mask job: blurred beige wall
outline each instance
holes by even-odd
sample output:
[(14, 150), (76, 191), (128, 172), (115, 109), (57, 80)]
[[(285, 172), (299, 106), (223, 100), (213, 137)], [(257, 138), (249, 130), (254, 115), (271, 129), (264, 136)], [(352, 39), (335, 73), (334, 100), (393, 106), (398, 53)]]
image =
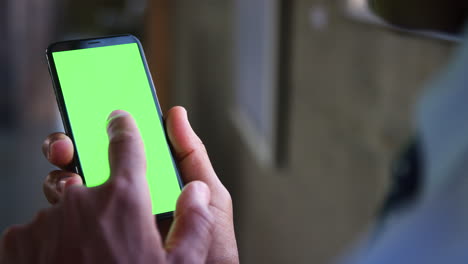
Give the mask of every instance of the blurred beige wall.
[[(390, 162), (395, 154), (411, 133), (411, 112), (424, 83), (447, 61), (452, 46), (448, 43), (386, 31), (381, 28), (352, 21), (342, 14), (340, 1), (301, 0), (293, 1), (293, 29), (291, 41), (291, 67), (290, 102), (287, 147), (288, 155), (286, 165), (283, 169), (266, 168), (257, 163), (234, 127), (229, 116), (233, 98), (232, 75), (232, 18), (233, 1), (193, 0), (179, 0), (174, 2), (174, 49), (173, 104), (182, 104), (188, 108), (192, 122), (205, 143), (219, 176), (231, 191), (234, 200), (236, 227), (242, 263), (328, 263), (352, 244), (353, 240), (370, 224), (385, 193)], [(317, 8), (328, 13), (325, 25), (321, 30), (311, 24), (311, 15)]]
[(4, 40), (7, 44), (9, 50), (5, 53), (9, 58), (7, 66), (11, 81), (11, 87), (6, 87), (12, 95), (11, 104), (12, 109), (15, 114), (14, 118), (16, 125), (23, 129), (29, 129), (33, 126), (54, 122), (56, 117), (56, 105), (53, 103), (54, 97), (47, 68), (45, 56), (45, 50), (55, 37), (59, 26), (61, 16), (57, 12), (62, 6), (59, 0), (47, 1), (39, 0), (35, 1), (17, 0), (9, 0), (5, 2), (6, 8), (5, 16), (7, 25)]

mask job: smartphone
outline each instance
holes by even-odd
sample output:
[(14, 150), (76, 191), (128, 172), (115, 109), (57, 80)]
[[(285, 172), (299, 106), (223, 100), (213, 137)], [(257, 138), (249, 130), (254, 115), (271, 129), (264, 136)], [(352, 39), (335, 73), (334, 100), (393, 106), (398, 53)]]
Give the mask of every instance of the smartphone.
[(138, 39), (131, 35), (123, 35), (98, 38), (67, 41), (52, 44), (45, 50), (57, 100), (66, 134), (72, 139), (75, 149), (75, 170), (83, 179), (86, 186), (91, 187), (97, 186), (106, 182), (110, 174), (108, 159), (108, 137), (106, 131), (106, 119), (113, 110), (124, 110), (130, 113), (135, 119), (140, 131), (144, 143), (147, 162), (147, 179), (150, 191), (152, 203), (152, 212), (160, 219), (170, 217), (175, 210), (176, 202), (182, 187), (182, 182), (166, 135), (161, 112), (154, 86), (144, 54), (142, 46)]

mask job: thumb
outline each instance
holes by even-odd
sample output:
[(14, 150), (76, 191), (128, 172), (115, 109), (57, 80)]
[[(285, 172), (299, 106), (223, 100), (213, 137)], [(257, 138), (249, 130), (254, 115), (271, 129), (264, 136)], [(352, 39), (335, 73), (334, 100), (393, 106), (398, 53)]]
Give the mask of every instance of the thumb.
[(214, 218), (209, 209), (210, 195), (210, 191), (208, 187), (205, 183), (198, 181), (194, 181), (186, 185), (178, 200), (173, 224), (166, 241), (166, 248), (169, 254), (169, 259), (174, 263), (205, 263), (212, 240), (212, 231), (214, 227)]

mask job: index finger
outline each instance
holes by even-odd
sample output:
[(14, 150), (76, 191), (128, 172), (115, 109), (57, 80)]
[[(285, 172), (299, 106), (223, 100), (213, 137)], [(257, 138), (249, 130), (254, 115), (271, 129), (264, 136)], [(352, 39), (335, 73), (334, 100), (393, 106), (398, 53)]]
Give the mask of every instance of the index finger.
[(129, 113), (121, 110), (118, 110), (111, 113), (108, 120), (107, 130), (109, 137), (109, 162), (111, 174), (110, 177), (110, 182), (121, 181), (138, 188), (143, 188), (147, 189), (146, 174), (146, 161), (143, 142), (136, 123)]

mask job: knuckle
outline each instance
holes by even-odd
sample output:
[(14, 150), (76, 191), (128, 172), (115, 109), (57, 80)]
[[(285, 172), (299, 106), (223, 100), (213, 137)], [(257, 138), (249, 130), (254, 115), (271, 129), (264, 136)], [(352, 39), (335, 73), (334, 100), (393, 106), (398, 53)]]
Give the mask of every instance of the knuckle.
[(107, 188), (108, 195), (114, 199), (115, 201), (123, 205), (125, 205), (133, 202), (132, 198), (133, 196), (129, 194), (129, 186), (130, 182), (124, 179), (126, 178), (123, 177), (119, 177), (119, 179), (116, 179), (108, 183)]
[(207, 156), (208, 156), (208, 152), (205, 144), (200, 140), (199, 143), (199, 148), (201, 152)]
[(216, 191), (217, 193), (216, 197), (218, 197), (217, 199), (220, 205), (224, 208), (232, 208), (233, 201), (230, 193), (225, 186), (220, 183), (219, 182), (219, 186)]
[(3, 235), (2, 242), (2, 246), (7, 252), (13, 250), (16, 246), (19, 235), (22, 229), (22, 227), (18, 225), (14, 226), (12, 226), (6, 229)]
[[(120, 177), (117, 179), (113, 180), (109, 182), (107, 187), (110, 195), (117, 196), (119, 196), (123, 194), (126, 194), (128, 187), (129, 182), (125, 180), (125, 177)], [(120, 173), (125, 173), (121, 171), (120, 171)]]
[(77, 202), (75, 201), (79, 201), (82, 199), (83, 193), (82, 188), (80, 188), (73, 186), (69, 186), (63, 196), (63, 199), (66, 204), (73, 203)]
[(111, 144), (118, 144), (124, 142), (131, 141), (135, 139), (135, 137), (130, 131), (126, 130), (117, 130), (117, 129), (112, 132), (112, 135), (110, 143)]
[(226, 207), (232, 207), (232, 203), (233, 203), (231, 194), (230, 193), (227, 189), (223, 187), (222, 192), (221, 190), (222, 194), (223, 203), (224, 203)]
[(44, 210), (40, 210), (35, 216), (33, 222), (37, 222), (40, 223), (45, 221), (47, 217), (47, 212)]
[(219, 189), (221, 194), (221, 195), (225, 201), (232, 202), (232, 198), (230, 193), (226, 187), (220, 183), (220, 185), (221, 185)]
[(3, 238), (3, 242), (6, 244), (10, 244), (16, 237), (18, 232), (18, 228), (17, 226), (13, 226), (8, 228), (4, 231)]

